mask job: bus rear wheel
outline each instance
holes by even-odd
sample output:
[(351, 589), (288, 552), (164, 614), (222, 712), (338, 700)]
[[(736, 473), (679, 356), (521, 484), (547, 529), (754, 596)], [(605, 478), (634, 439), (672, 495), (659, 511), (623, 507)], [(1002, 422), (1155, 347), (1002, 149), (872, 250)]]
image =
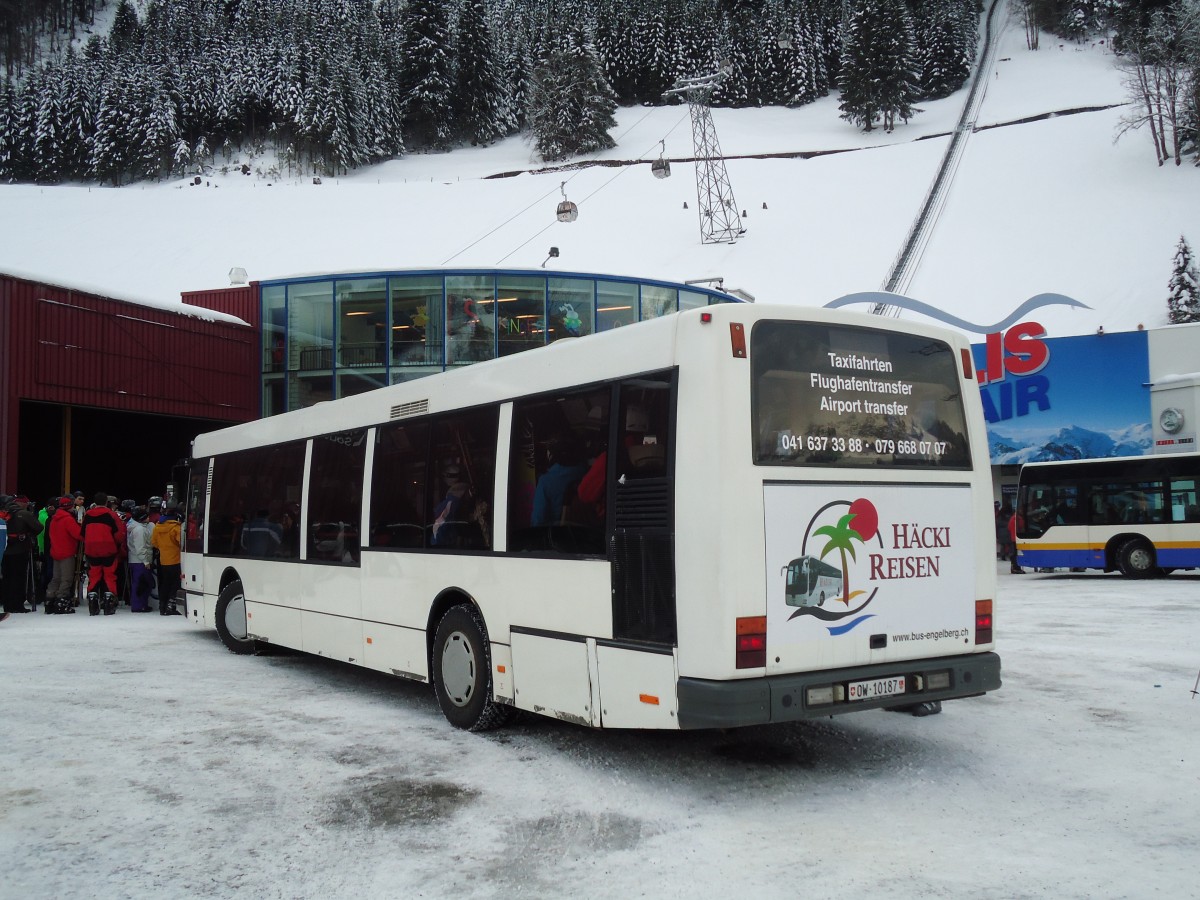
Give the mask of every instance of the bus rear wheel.
[(453, 726), (470, 731), (483, 731), (498, 727), (509, 719), (511, 708), (493, 702), (490, 655), (485, 626), (481, 615), (476, 607), (464, 604), (450, 608), (439, 622), (434, 635), (432, 672), (437, 699), (445, 717)]
[(257, 642), (249, 637), (246, 614), (244, 592), (241, 581), (237, 580), (229, 583), (220, 593), (215, 609), (215, 627), (222, 641), (231, 652), (241, 655), (254, 654), (257, 650)]
[(1123, 543), (1119, 548), (1117, 561), (1119, 569), (1124, 576), (1137, 579), (1149, 578), (1157, 574), (1156, 558), (1153, 547), (1146, 541), (1140, 538), (1134, 538)]

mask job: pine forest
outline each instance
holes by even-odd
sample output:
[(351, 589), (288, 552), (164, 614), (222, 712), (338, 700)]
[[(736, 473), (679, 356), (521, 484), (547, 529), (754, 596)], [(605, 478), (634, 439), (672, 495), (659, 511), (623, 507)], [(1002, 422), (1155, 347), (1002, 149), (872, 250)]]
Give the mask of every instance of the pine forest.
[[(524, 133), (546, 163), (611, 146), (617, 106), (681, 101), (663, 94), (682, 77), (719, 73), (711, 99), (713, 106), (799, 106), (838, 91), (842, 117), (860, 127), (891, 129), (919, 112), (920, 101), (947, 96), (965, 83), (977, 50), (979, 0), (153, 0), (136, 6), (125, 0), (11, 0), (0, 5), (0, 47), (5, 67), (0, 89), (0, 180), (14, 182), (96, 181), (113, 185), (201, 172), (245, 146), (273, 156), (279, 175), (335, 174), (407, 153), (436, 152)], [(102, 10), (111, 25), (104, 34), (88, 34)]]

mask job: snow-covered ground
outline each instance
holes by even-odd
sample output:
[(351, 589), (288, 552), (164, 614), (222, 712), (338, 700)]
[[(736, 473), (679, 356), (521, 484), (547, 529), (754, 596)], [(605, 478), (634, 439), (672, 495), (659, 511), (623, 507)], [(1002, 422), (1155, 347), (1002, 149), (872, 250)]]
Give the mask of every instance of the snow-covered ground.
[[(747, 233), (735, 246), (700, 243), (693, 165), (677, 161), (693, 155), (688, 113), (683, 107), (627, 108), (618, 114), (617, 147), (594, 158), (644, 161), (639, 166), (589, 167), (539, 174), (529, 144), (518, 136), (487, 148), (405, 157), (315, 185), (310, 177), (275, 178), (216, 172), (195, 187), (186, 181), (123, 187), (0, 185), (0, 270), (155, 304), (178, 305), (180, 291), (220, 288), (235, 265), (259, 281), (310, 272), (366, 271), (447, 265), (537, 267), (683, 280), (718, 277), (764, 301), (820, 306), (844, 294), (880, 289), (916, 215), (962, 108), (966, 91), (933, 103), (892, 134), (861, 132), (838, 118), (836, 95), (799, 109), (713, 110), (713, 117)], [(1036, 313), (1052, 337), (1166, 324), (1166, 287), (1180, 234), (1200, 247), (1200, 169), (1189, 165), (1158, 168), (1145, 131), (1114, 140), (1128, 95), (1105, 44), (1074, 45), (1044, 36), (1041, 51), (1029, 52), (1016, 19), (1002, 12), (1000, 46), (980, 114), (946, 206), (907, 294), (977, 324), (995, 323), (1036, 293), (1060, 292), (1087, 304), (1088, 309), (1048, 308)], [(579, 221), (563, 225), (553, 216), (563, 188), (580, 209)], [(676, 160), (670, 180), (653, 180), (648, 164), (661, 149)], [(1095, 111), (991, 128), (1040, 114), (1094, 107)], [(791, 154), (851, 150), (812, 158), (738, 159), (752, 154)], [(237, 158), (265, 172), (270, 160)], [(484, 176), (516, 171), (528, 173), (494, 180)]]
[(0, 626), (5, 771), (0, 793), (1, 896), (15, 900), (70, 897), (489, 898), (631, 897), (1132, 898), (1196, 898), (1197, 810), (1200, 806), (1200, 701), (1191, 693), (1200, 665), (1200, 575), (1185, 572), (1147, 583), (1096, 574), (1008, 576), (1002, 565), (996, 620), (1005, 687), (990, 696), (947, 703), (942, 715), (922, 719), (879, 711), (781, 726), (698, 733), (599, 732), (533, 716), (498, 732), (473, 736), (445, 723), (429, 688), (305, 655), (241, 658), (179, 618), (16, 615)]

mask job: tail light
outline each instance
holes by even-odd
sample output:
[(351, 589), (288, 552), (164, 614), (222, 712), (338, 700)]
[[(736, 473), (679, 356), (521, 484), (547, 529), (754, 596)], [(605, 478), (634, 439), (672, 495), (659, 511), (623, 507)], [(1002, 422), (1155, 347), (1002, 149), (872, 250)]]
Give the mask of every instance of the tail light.
[(993, 642), (993, 600), (976, 600), (976, 617), (975, 644), (987, 644)]
[(763, 667), (766, 665), (766, 616), (740, 617), (736, 620), (736, 669)]

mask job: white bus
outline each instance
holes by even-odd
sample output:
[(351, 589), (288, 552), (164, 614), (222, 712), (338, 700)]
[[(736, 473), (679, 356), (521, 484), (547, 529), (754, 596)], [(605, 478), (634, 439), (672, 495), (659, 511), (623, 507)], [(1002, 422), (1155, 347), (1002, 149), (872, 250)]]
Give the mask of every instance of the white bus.
[(1119, 572), (1130, 578), (1156, 577), (1180, 568), (1200, 568), (1200, 453), (1185, 453), (1025, 464), (1021, 470), (1016, 504), (1018, 563), (1037, 568), (1088, 568)]
[(824, 606), (826, 599), (838, 598), (842, 590), (842, 571), (812, 556), (804, 556), (789, 562), (783, 571), (786, 579), (785, 602), (790, 606)]
[[(938, 707), (937, 701), (982, 694), (1000, 686), (999, 657), (993, 652), (994, 532), (984, 419), (967, 342), (943, 329), (839, 311), (733, 303), (692, 310), (198, 436), (193, 445), (184, 563), (187, 616), (240, 654), (279, 645), (432, 684), (441, 709), (454, 726), (475, 730), (497, 726), (516, 708), (594, 727), (689, 729), (780, 722), (883, 707)], [(840, 568), (844, 591), (821, 607), (788, 605), (785, 568), (800, 555), (824, 556)]]

